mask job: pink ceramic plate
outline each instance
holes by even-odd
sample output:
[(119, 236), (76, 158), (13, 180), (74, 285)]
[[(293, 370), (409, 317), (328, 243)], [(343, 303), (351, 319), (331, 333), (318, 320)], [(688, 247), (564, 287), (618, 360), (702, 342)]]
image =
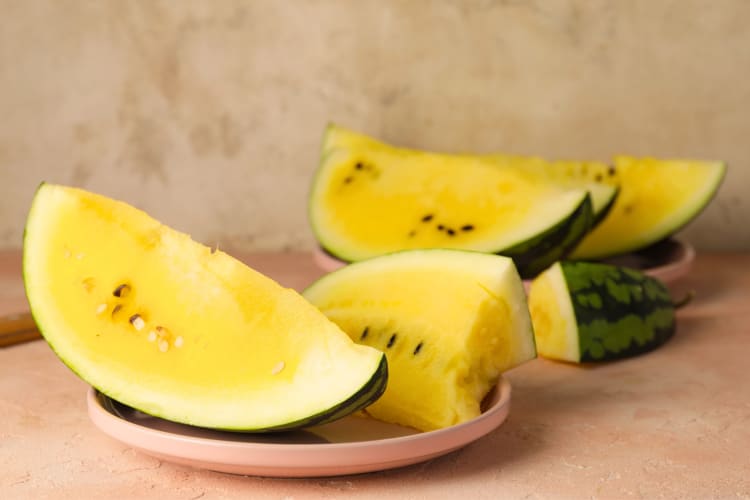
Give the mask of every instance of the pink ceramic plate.
[[(605, 262), (633, 267), (641, 270), (647, 274), (658, 278), (666, 283), (671, 283), (686, 275), (690, 271), (695, 255), (694, 248), (688, 243), (673, 239), (668, 239), (640, 251), (605, 260)], [(326, 272), (330, 272), (344, 266), (345, 262), (334, 257), (321, 248), (317, 246), (313, 252), (313, 258), (317, 266)]]
[(636, 268), (651, 276), (655, 277), (666, 283), (672, 283), (688, 274), (691, 269), (695, 256), (695, 250), (689, 243), (674, 239), (668, 239), (639, 251), (608, 259), (604, 262)]
[(91, 388), (87, 397), (89, 416), (97, 427), (110, 436), (145, 453), (170, 462), (218, 471), (239, 474), (281, 477), (305, 477), (343, 475), (389, 469), (424, 461), (450, 452), (466, 445), (492, 431), (504, 422), (508, 414), (511, 391), (510, 383), (503, 378), (485, 399), (483, 413), (473, 420), (441, 430), (421, 433), (412, 429), (355, 416), (347, 417), (332, 423), (295, 432), (258, 434), (224, 432), (188, 426), (149, 416), (115, 401)]

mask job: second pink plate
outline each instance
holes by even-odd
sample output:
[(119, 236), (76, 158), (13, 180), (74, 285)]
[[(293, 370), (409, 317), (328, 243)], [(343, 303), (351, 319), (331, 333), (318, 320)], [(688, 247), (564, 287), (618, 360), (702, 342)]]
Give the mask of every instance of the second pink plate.
[(507, 380), (501, 379), (484, 401), (482, 414), (473, 420), (440, 430), (423, 432), (362, 417), (352, 416), (324, 425), (294, 432), (259, 434), (225, 432), (189, 426), (168, 421), (144, 414), (109, 398), (92, 388), (87, 397), (89, 416), (99, 429), (114, 438), (149, 455), (175, 463), (229, 473), (279, 477), (306, 477), (342, 475), (382, 470), (413, 464), (443, 455), (466, 445), (487, 434), (502, 424), (508, 415), (511, 392), (511, 386)]

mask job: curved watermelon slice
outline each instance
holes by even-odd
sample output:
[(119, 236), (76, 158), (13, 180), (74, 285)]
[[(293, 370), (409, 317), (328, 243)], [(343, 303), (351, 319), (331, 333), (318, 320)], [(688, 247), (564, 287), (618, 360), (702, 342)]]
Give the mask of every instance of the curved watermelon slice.
[(612, 208), (603, 221), (590, 231), (572, 253), (570, 258), (581, 259), (599, 259), (638, 250), (660, 241), (674, 234), (698, 216), (716, 194), (726, 172), (726, 163), (717, 161), (679, 160), (665, 160), (621, 156), (616, 158), (612, 166), (591, 168), (586, 171), (572, 170), (567, 173), (573, 180), (594, 181), (619, 186), (620, 190)]
[(386, 353), (389, 369), (388, 386), (382, 398), (364, 410), (374, 418), (427, 431), (461, 423), (481, 415), (481, 401), (502, 373), (536, 357), (534, 337), (524, 288), (512, 260), (506, 257), (476, 252), (437, 249), (403, 251), (354, 263), (322, 277), (302, 293), (356, 342), (374, 347)]
[(290, 429), (325, 423), (363, 408), (383, 394), (387, 380), (387, 363), (383, 354), (375, 349), (355, 344), (332, 322), (300, 296), (226, 254), (197, 243), (187, 235), (165, 226), (134, 207), (96, 194), (69, 187), (43, 184), (36, 193), (25, 230), (23, 271), (27, 297), (39, 329), (61, 360), (85, 381), (113, 399), (154, 416), (196, 426), (242, 431), (262, 431)]
[(528, 300), (539, 354), (543, 357), (577, 363), (620, 359), (648, 352), (660, 346), (672, 337), (675, 331), (674, 306), (668, 290), (661, 281), (630, 268), (590, 262), (561, 261), (556, 263), (537, 277), (531, 284)]
[(495, 253), (512, 257), (522, 277), (533, 276), (570, 252), (590, 228), (593, 220), (591, 198), (587, 189), (540, 181), (538, 177), (518, 168), (505, 168), (491, 159), (473, 155), (450, 155), (397, 148), (336, 126), (329, 126), (324, 141), (322, 159), (312, 185), (309, 208), (311, 226), (320, 245), (333, 256), (350, 263), (401, 250), (432, 248), (447, 248)]

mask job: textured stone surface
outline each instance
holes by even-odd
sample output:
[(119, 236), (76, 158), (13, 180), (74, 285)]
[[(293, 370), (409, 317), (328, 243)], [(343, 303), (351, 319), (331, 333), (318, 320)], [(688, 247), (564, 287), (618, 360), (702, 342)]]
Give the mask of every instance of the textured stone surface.
[[(0, 350), (0, 490), (4, 499), (46, 498), (65, 499), (96, 498), (190, 499), (261, 498), (296, 500), (317, 498), (428, 499), (482, 498), (705, 499), (750, 498), (750, 459), (746, 450), (750, 437), (750, 390), (747, 383), (747, 344), (750, 337), (750, 254), (706, 254), (698, 256), (693, 273), (679, 285), (697, 292), (694, 301), (679, 313), (676, 336), (658, 350), (643, 356), (609, 364), (579, 366), (536, 359), (507, 373), (513, 387), (510, 417), (501, 427), (460, 451), (423, 463), (391, 471), (349, 476), (309, 479), (276, 479), (228, 475), (173, 465), (140, 453), (105, 436), (87, 419), (85, 402), (86, 385), (66, 368), (42, 340)], [(301, 288), (320, 274), (307, 253), (280, 255), (245, 255), (244, 260), (286, 285)], [(19, 296), (19, 255), (0, 253), (0, 314), (12, 311), (8, 298)]]
[(23, 223), (34, 188), (42, 180), (74, 184), (128, 200), (204, 242), (249, 249), (309, 248), (313, 241), (306, 219), (306, 197), (324, 125), (331, 120), (403, 145), (445, 151), (493, 151), (606, 160), (617, 153), (726, 159), (732, 168), (718, 198), (684, 234), (700, 248), (750, 248), (750, 232), (741, 230), (750, 210), (744, 190), (750, 184), (749, 115), (750, 89), (750, 3), (742, 0), (659, 2), (592, 2), (587, 0), (422, 2), (329, 0), (277, 2), (271, 0), (62, 2), (37, 0), (5, 3), (0, 40), (0, 247), (19, 247)]

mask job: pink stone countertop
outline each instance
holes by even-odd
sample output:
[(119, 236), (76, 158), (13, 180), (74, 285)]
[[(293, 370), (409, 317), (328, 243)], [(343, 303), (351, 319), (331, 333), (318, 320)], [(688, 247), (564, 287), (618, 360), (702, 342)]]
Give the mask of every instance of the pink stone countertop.
[[(677, 335), (663, 347), (647, 355), (620, 362), (583, 367), (537, 359), (507, 373), (514, 389), (509, 419), (492, 433), (457, 451), (431, 461), (394, 470), (357, 475), (308, 479), (278, 479), (232, 475), (180, 466), (157, 460), (125, 446), (99, 431), (88, 418), (85, 398), (87, 386), (60, 362), (42, 340), (0, 349), (0, 498), (153, 498), (157, 499), (262, 498), (289, 499), (326, 498), (668, 498), (750, 498), (750, 288), (750, 254), (698, 254), (692, 273), (677, 285), (697, 292), (693, 302), (678, 313)], [(307, 253), (243, 255), (243, 260), (289, 287), (302, 288), (320, 274)], [(0, 315), (26, 310), (18, 252), (0, 252)]]

